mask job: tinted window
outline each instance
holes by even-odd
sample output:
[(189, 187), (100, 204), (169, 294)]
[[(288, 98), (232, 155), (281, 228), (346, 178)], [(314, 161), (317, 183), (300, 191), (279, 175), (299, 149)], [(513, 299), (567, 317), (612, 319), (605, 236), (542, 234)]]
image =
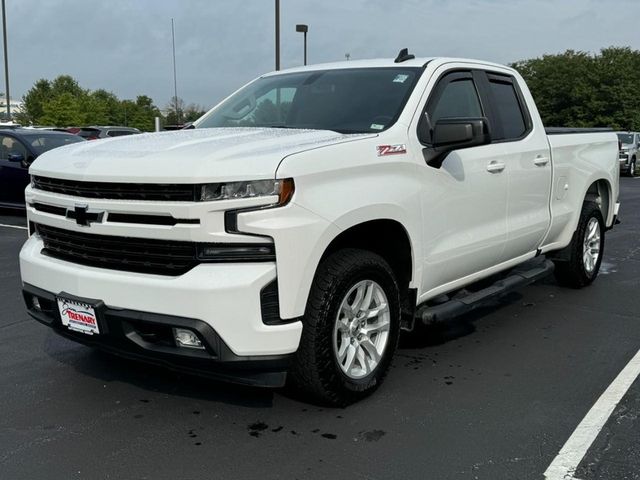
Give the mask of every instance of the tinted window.
[(390, 127), (399, 115), (420, 73), (419, 68), (356, 68), (274, 75), (261, 78), (250, 84), (226, 100), (197, 123), (196, 128), (231, 127), (265, 127), (330, 130), (347, 133), (376, 132)]
[(430, 107), (430, 119), (433, 125), (440, 119), (444, 118), (463, 117), (482, 117), (482, 111), (480, 103), (473, 80), (469, 78), (457, 80), (448, 83), (434, 105)]
[(39, 135), (33, 134), (25, 135), (25, 141), (30, 144), (34, 151), (39, 155), (51, 149), (70, 144), (85, 141), (80, 137), (75, 135), (59, 133), (61, 134), (53, 134)]
[(100, 133), (100, 131), (95, 129), (82, 129), (76, 134), (86, 139), (95, 139), (99, 137)]
[(111, 137), (122, 136), (131, 135), (137, 133), (137, 132), (129, 130), (111, 130), (107, 132), (107, 136)]
[(13, 137), (8, 136), (0, 135), (0, 160), (7, 160), (10, 155), (22, 155), (26, 160), (28, 153), (24, 145), (20, 141)]
[(633, 134), (618, 134), (618, 138), (622, 144), (633, 144), (634, 142), (633, 138), (634, 138)]
[(526, 124), (514, 86), (510, 81), (503, 82), (498, 80), (490, 79), (489, 83), (493, 96), (494, 107), (496, 110), (503, 132), (502, 138), (495, 139), (513, 139), (521, 137), (526, 131)]

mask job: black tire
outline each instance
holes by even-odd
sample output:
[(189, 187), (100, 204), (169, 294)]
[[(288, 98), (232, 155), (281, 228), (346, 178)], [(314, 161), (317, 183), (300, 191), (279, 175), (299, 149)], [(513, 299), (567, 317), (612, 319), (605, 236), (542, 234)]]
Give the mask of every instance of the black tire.
[[(400, 302), (399, 287), (392, 270), (383, 258), (371, 252), (357, 249), (343, 249), (327, 257), (319, 266), (313, 282), (304, 317), (301, 341), (293, 362), (289, 377), (294, 387), (304, 395), (306, 400), (326, 405), (343, 406), (353, 403), (369, 395), (379, 387), (387, 372), (398, 342), (400, 322)], [(387, 298), (391, 318), (387, 342), (378, 364), (371, 373), (362, 378), (352, 379), (343, 372), (334, 355), (333, 338), (333, 331), (341, 303), (352, 287), (362, 280), (373, 280), (381, 287)]]
[[(571, 243), (568, 248), (569, 260), (555, 260), (555, 276), (557, 280), (561, 285), (575, 288), (581, 288), (590, 284), (594, 281), (598, 274), (604, 252), (605, 236), (604, 221), (600, 210), (597, 204), (593, 202), (585, 202), (583, 205), (577, 229), (574, 233)], [(592, 271), (587, 270), (583, 259), (584, 249), (583, 244), (588, 224), (594, 217), (597, 221), (600, 228), (600, 236), (599, 255)]]
[(636, 158), (634, 157), (631, 162), (629, 168), (628, 176), (633, 177), (635, 176), (636, 164)]

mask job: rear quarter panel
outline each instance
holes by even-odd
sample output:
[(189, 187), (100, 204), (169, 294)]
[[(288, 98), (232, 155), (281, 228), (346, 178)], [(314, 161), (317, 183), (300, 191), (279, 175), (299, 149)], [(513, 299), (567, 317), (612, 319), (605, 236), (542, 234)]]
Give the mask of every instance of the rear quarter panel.
[(596, 133), (561, 134), (548, 136), (553, 164), (553, 179), (550, 203), (552, 220), (550, 228), (542, 248), (543, 252), (563, 248), (568, 245), (577, 226), (581, 209), (589, 187), (598, 180), (605, 180), (609, 190), (608, 194), (609, 202), (603, 215), (607, 226), (612, 226), (614, 219), (614, 210), (619, 194), (619, 170), (617, 137), (614, 132)]

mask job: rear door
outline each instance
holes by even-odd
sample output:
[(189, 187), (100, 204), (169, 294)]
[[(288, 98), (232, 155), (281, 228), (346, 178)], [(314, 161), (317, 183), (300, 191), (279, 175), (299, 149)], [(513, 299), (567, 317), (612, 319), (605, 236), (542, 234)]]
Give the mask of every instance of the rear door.
[(491, 119), (493, 143), (502, 147), (500, 162), (504, 162), (508, 180), (507, 211), (507, 239), (503, 259), (508, 261), (536, 250), (545, 236), (551, 220), (549, 199), (551, 194), (552, 170), (549, 144), (544, 130), (534, 128), (534, 123), (516, 79), (512, 76), (497, 72), (483, 71), (478, 78), (483, 96), (490, 107), (489, 115)]
[(9, 161), (9, 155), (22, 155), (26, 161), (29, 157), (29, 151), (21, 141), (12, 135), (6, 134), (0, 134), (0, 203), (16, 205), (24, 205), (24, 191), (29, 182), (28, 168), (26, 168), (24, 162)]

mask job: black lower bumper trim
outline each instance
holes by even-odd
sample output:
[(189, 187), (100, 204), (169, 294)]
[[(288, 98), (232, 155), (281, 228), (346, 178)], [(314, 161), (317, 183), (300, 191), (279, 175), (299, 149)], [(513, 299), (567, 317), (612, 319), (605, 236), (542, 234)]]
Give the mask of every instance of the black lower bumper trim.
[[(291, 355), (257, 356), (239, 356), (233, 353), (211, 326), (202, 320), (123, 309), (111, 308), (96, 300), (76, 297), (65, 293), (59, 294), (68, 299), (81, 301), (94, 306), (100, 330), (100, 335), (90, 335), (69, 330), (62, 324), (57, 306), (56, 295), (29, 284), (23, 284), (23, 294), (28, 312), (33, 318), (50, 327), (57, 333), (72, 340), (127, 358), (163, 366), (172, 370), (240, 384), (269, 387), (280, 387), (284, 385)], [(197, 349), (179, 347), (174, 343), (172, 331), (174, 327), (185, 328), (195, 332), (205, 348)]]

